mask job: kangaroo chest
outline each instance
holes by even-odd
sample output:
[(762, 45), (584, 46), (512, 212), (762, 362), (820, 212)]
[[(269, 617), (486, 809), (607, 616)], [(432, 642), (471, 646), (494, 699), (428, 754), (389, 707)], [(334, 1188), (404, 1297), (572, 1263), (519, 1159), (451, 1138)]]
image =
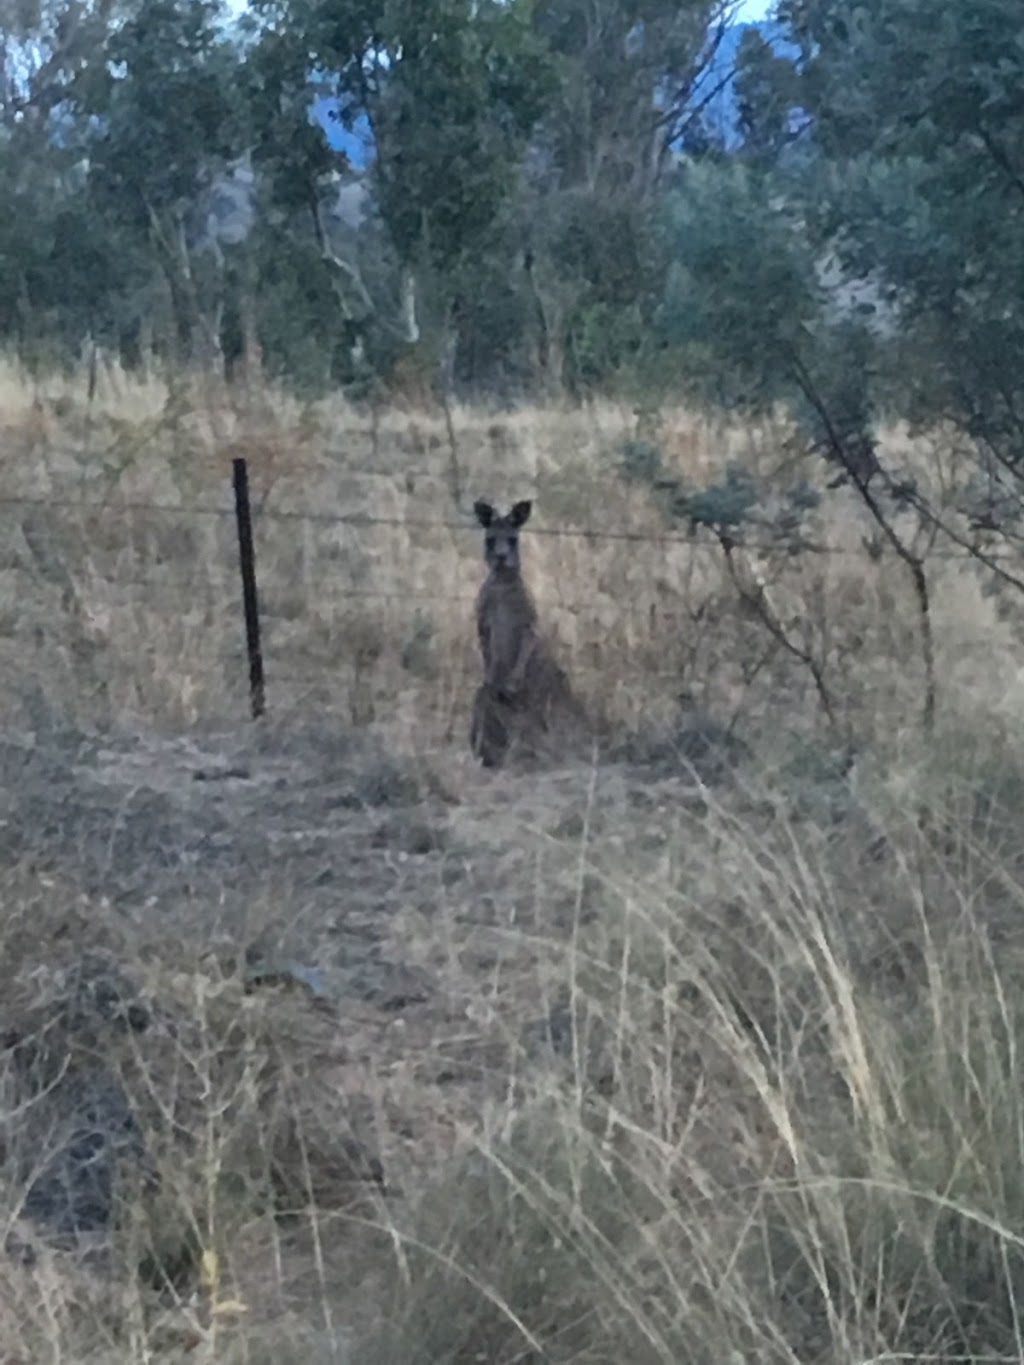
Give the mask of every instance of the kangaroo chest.
[(514, 666), (525, 638), (535, 627), (537, 613), (521, 579), (504, 582), (489, 577), (481, 588), (477, 605), (478, 632), (486, 666), (496, 676)]

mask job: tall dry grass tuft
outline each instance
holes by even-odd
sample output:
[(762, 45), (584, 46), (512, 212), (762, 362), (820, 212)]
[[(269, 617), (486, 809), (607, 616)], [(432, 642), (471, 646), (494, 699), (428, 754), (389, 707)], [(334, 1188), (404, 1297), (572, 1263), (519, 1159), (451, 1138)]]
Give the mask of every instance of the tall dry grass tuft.
[[(1019, 981), (1024, 959), (1007, 938), (1022, 903), (1017, 867), (988, 865), (987, 825), (960, 824), (956, 846), (922, 837), (913, 820), (870, 801), (837, 832), (763, 806), (783, 796), (778, 789), (689, 811), (651, 801), (640, 832), (598, 783), (562, 918), (552, 903), (564, 864), (549, 846), (536, 917), (497, 936), (531, 944), (540, 972), (563, 991), (547, 1013), (547, 1065), (520, 1052), (509, 1016), (527, 998), (506, 980), (489, 1019), (508, 1040), (509, 1084), (440, 1185), (426, 1191), (407, 1234), (411, 1289), (405, 1308), (359, 1359), (410, 1360), (868, 1361), (896, 1359), (1016, 1359), (1020, 1350), (1022, 1170)], [(1000, 878), (999, 914), (980, 901), (989, 875)], [(884, 811), (884, 841), (869, 835)]]

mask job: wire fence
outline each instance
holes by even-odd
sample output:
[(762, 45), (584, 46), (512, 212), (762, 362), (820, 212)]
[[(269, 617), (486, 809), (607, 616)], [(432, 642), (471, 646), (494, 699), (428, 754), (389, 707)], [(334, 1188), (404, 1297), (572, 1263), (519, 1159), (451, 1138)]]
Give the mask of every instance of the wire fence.
[[(134, 497), (0, 492), (0, 510), (56, 514), (84, 520), (77, 530), (87, 555), (77, 567), (85, 594), (98, 583), (136, 594), (135, 606), (167, 615), (167, 592), (187, 608), (228, 621), (236, 617), (240, 626), (221, 633), (220, 658), (241, 683), (243, 638), (237, 524), (240, 510), (231, 500), (178, 502)], [(454, 571), (447, 579), (439, 567), (436, 583), (402, 582), (403, 565), (399, 562), (386, 582), (373, 582), (373, 562), (360, 566), (365, 582), (326, 582), (319, 568), (296, 583), (282, 570), (265, 581), (257, 580), (261, 608), (285, 624), (267, 646), (247, 635), (250, 664), (265, 651), (271, 666), (267, 684), (272, 689), (315, 692), (333, 662), (321, 636), (332, 628), (330, 615), (317, 619), (325, 601), (411, 609), (408, 619), (422, 606), (458, 607), (468, 626), (475, 595)], [(699, 616), (656, 563), (648, 575), (627, 556), (614, 562), (628, 563), (633, 572), (596, 597), (574, 592), (581, 579), (544, 597), (544, 610), (573, 615), (602, 612), (606, 634), (609, 610), (626, 619), (642, 612), (650, 614), (633, 638), (645, 635), (641, 681), (680, 682), (680, 635), (699, 624)], [(262, 542), (271, 527), (423, 532), (438, 538), (480, 534), (469, 515), (408, 515), (271, 505), (266, 494), (250, 508), (259, 568)], [(691, 556), (722, 556), (721, 543), (710, 533), (676, 528), (650, 529), (609, 525), (531, 525), (528, 535), (588, 543), (684, 551), (683, 563)], [(771, 537), (763, 527), (736, 538), (740, 549), (777, 557), (832, 557), (872, 563), (893, 558), (893, 548), (864, 536), (860, 544), (828, 542), (811, 536)], [(141, 523), (163, 520), (171, 524), (211, 522), (226, 529), (232, 543), (176, 549), (164, 555), (137, 537)], [(927, 548), (928, 559), (983, 564), (968, 546), (938, 543)], [(57, 586), (72, 576), (65, 568), (36, 564), (40, 577)], [(585, 648), (573, 666), (580, 674), (605, 672), (606, 663), (590, 661)], [(990, 565), (1022, 561), (1012, 551), (983, 551)], [(291, 593), (291, 617), (306, 619), (306, 640), (280, 603)], [(357, 671), (360, 647), (371, 657), (373, 650), (354, 641), (349, 652)], [(93, 518), (103, 521), (103, 545), (95, 543)], [(671, 644), (659, 665), (658, 633)]]
[[(77, 499), (64, 496), (0, 495), (0, 507), (21, 507), (89, 513), (120, 513), (157, 515), (183, 519), (215, 518), (234, 522), (235, 510), (231, 505), (180, 504), (152, 502), (134, 499)], [(469, 519), (403, 517), (360, 512), (346, 513), (318, 511), (310, 508), (274, 508), (257, 505), (253, 509), (254, 523), (300, 523), (336, 527), (410, 529), (430, 531), (473, 532), (477, 528)], [(531, 523), (529, 535), (591, 541), (685, 546), (698, 552), (718, 553), (720, 547), (714, 539), (702, 539), (695, 533), (669, 530), (654, 532), (611, 527), (549, 526)], [(881, 540), (870, 551), (867, 544), (841, 545), (795, 535), (758, 540), (738, 530), (733, 534), (737, 547), (761, 553), (779, 553), (862, 558), (892, 553), (892, 549)], [(935, 545), (928, 549), (926, 558), (940, 560), (982, 561), (971, 547)], [(1021, 553), (981, 551), (992, 562), (1019, 562), (1024, 556), (1024, 548)]]

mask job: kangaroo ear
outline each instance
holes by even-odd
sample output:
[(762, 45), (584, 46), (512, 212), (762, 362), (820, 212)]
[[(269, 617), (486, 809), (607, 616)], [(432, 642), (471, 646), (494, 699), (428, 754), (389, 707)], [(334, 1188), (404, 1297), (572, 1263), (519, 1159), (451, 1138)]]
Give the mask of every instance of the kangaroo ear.
[(519, 527), (523, 526), (529, 518), (532, 507), (531, 501), (527, 500), (516, 503), (512, 508), (509, 514), (509, 520), (514, 526)]
[(474, 502), (473, 509), (479, 524), (485, 529), (490, 526), (494, 517), (494, 509), (490, 504), (481, 500)]

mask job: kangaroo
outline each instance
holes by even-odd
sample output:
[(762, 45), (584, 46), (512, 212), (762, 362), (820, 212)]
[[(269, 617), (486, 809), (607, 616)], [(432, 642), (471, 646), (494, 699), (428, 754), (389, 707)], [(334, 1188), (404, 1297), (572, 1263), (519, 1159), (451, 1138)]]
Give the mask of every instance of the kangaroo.
[(470, 737), (472, 751), (485, 767), (501, 767), (514, 742), (535, 741), (548, 730), (551, 707), (560, 703), (578, 720), (582, 715), (565, 676), (539, 634), (536, 608), (521, 575), (518, 534), (530, 517), (532, 502), (518, 501), (505, 516), (500, 516), (488, 502), (476, 501), (473, 512), (485, 533), (484, 557), (489, 571), (476, 600), (476, 625), (485, 676), (474, 700)]

